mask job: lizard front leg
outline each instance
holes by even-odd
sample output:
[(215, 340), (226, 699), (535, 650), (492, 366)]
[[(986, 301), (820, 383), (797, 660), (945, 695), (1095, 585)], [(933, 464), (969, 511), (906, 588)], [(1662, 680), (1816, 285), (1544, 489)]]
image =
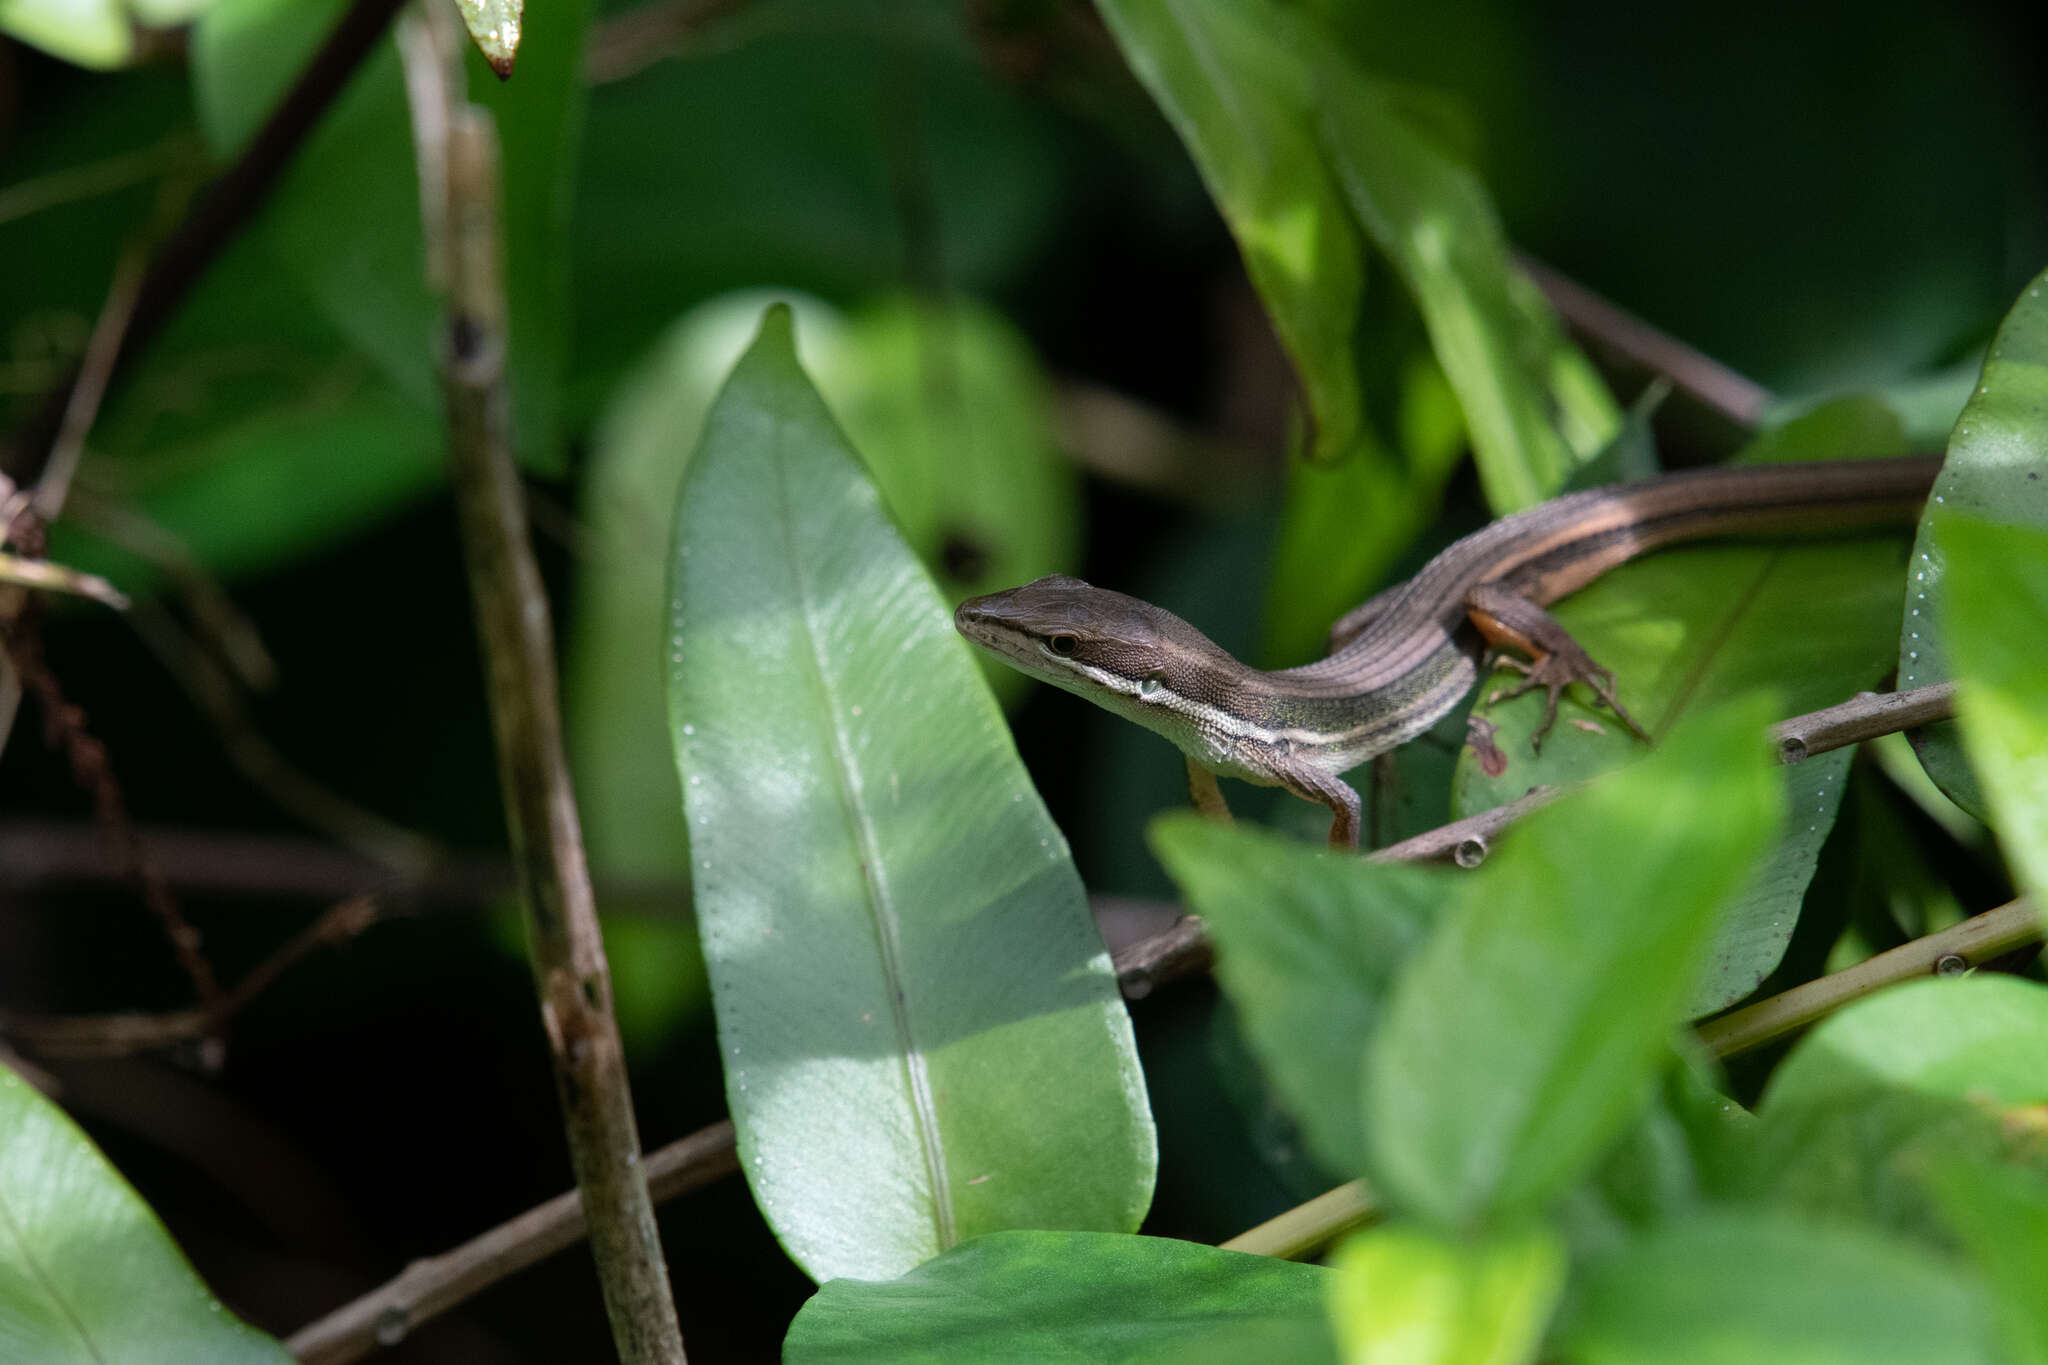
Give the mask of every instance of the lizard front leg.
[(1540, 606), (1495, 584), (1482, 584), (1469, 591), (1465, 599), (1466, 612), (1483, 637), (1497, 649), (1510, 645), (1529, 654), (1527, 662), (1505, 654), (1497, 660), (1525, 674), (1523, 681), (1515, 687), (1489, 694), (1488, 703), (1512, 698), (1540, 686), (1548, 691), (1544, 718), (1532, 737), (1532, 750), (1539, 752), (1542, 740), (1554, 724), (1560, 693), (1573, 682), (1585, 683), (1629, 731), (1648, 744), (1650, 737), (1615, 697), (1613, 673), (1594, 661), (1561, 625)]

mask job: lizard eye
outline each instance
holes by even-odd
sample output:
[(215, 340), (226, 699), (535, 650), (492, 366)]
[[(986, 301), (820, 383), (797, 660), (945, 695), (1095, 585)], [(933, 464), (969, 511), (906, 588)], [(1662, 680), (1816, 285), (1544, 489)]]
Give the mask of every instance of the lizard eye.
[(1049, 637), (1047, 643), (1048, 647), (1054, 654), (1064, 657), (1073, 655), (1077, 642), (1076, 637), (1070, 634), (1059, 634)]

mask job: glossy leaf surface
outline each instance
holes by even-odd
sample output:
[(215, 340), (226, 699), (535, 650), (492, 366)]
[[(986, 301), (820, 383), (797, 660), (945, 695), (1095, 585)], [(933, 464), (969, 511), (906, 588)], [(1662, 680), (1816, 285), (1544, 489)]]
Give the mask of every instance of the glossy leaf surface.
[[(1959, 683), (1958, 720), (1967, 754), (2015, 878), (2039, 907), (2048, 907), (2048, 647), (2048, 531), (1951, 514), (1934, 519), (1934, 539), (1945, 561), (1939, 601), (1950, 664)], [(2040, 421), (2043, 472), (2048, 472), (2048, 412)]]
[(970, 1236), (1013, 1227), (1131, 1230), (1150, 1201), (1154, 1140), (1128, 1020), (1066, 849), (1019, 767), (1004, 724), (930, 582), (885, 518), (845, 439), (797, 362), (787, 309), (775, 308), (711, 409), (678, 506), (674, 550), (670, 715), (689, 825), (695, 897), (743, 1171), (784, 1246), (814, 1278), (896, 1276)]
[(967, 1360), (1049, 1365), (1282, 1360), (1309, 1365), (1335, 1361), (1321, 1307), (1328, 1270), (1163, 1238), (1048, 1232), (1010, 1232), (980, 1237), (894, 1281), (831, 1280), (798, 1313), (784, 1347), (788, 1365), (946, 1365)]
[[(1937, 529), (1941, 512), (1958, 511), (1997, 524), (2048, 532), (2048, 326), (2048, 272), (2030, 282), (2003, 321), (1986, 356), (1982, 374), (1949, 439), (1948, 454), (1915, 543), (1898, 646), (1898, 678), (1901, 689), (1943, 681), (1952, 676), (1945, 645), (1944, 592), (1948, 556)], [(1970, 813), (1985, 819), (1987, 806), (1954, 723), (1925, 728), (1912, 736), (1924, 768), (1948, 796)]]
[(0, 1066), (0, 1359), (48, 1365), (84, 1365), (131, 1361), (165, 1365), (287, 1365), (291, 1358), (274, 1340), (234, 1319), (197, 1278), (154, 1214), (69, 1119), (12, 1071)]
[(1314, 58), (1324, 150), (1359, 223), (1398, 271), (1421, 308), (1439, 362), (1461, 401), (1488, 503), (1498, 515), (1529, 507), (1558, 491), (1574, 465), (1598, 452), (1620, 429), (1620, 415), (1597, 375), (1565, 335), (1542, 295), (1512, 262), (1496, 212), (1477, 177), (1404, 117), (1394, 95), (1327, 48)]
[(1393, 1204), (1448, 1226), (1503, 1219), (1538, 1209), (1577, 1180), (1640, 1110), (1663, 1057), (1665, 1031), (1678, 1022), (1719, 916), (1751, 873), (1783, 813), (1761, 737), (1768, 700), (1754, 697), (1701, 716), (1682, 728), (1649, 760), (1526, 818), (1472, 878), (1436, 933), (1402, 972), (1367, 1055), (1364, 1106), (1372, 1182)]

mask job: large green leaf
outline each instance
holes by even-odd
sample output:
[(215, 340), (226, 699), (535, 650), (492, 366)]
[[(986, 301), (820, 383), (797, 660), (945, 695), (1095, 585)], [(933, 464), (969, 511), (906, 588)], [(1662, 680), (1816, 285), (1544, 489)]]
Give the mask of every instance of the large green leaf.
[[(293, 158), (254, 229), (267, 248), (299, 276), (321, 309), (394, 383), (429, 409), (438, 405), (434, 341), (441, 309), (427, 282), (413, 142), (397, 50), (387, 41), (367, 61)], [(526, 58), (516, 82), (500, 84), (475, 57), (470, 68), (476, 96), (497, 118), (502, 148), (504, 248), (515, 441), (523, 457), (547, 469), (560, 467), (555, 441), (567, 317), (566, 232), (581, 87), (578, 71), (585, 1), (541, 6), (526, 20)], [(217, 156), (237, 154), (347, 6), (340, 0), (219, 0), (196, 27), (192, 41), (194, 88), (203, 127)]]
[(1169, 1239), (1068, 1232), (1008, 1232), (980, 1237), (893, 1281), (838, 1280), (827, 1282), (796, 1316), (784, 1346), (786, 1365), (950, 1365), (963, 1361), (1003, 1362), (1007, 1365), (1128, 1365), (1135, 1362), (1282, 1360), (1308, 1365), (1335, 1361), (1321, 1307), (1329, 1272), (1318, 1268)]
[(1185, 142), (1243, 255), (1247, 269), (1298, 372), (1315, 425), (1313, 445), (1320, 459), (1387, 459), (1376, 448), (1359, 448), (1365, 417), (1353, 344), (1364, 280), (1361, 240), (1315, 138), (1313, 117), (1316, 95), (1312, 74), (1288, 40), (1287, 15), (1265, 0), (1101, 0), (1098, 7), (1133, 69)]
[(885, 519), (847, 444), (796, 360), (788, 310), (775, 307), (713, 407), (684, 484), (675, 525), (670, 712), (691, 840), (694, 890), (742, 1163), (764, 1214), (794, 1258), (817, 1278), (898, 1275), (971, 1235), (1012, 1227), (1130, 1230), (1149, 1202), (1156, 1150), (1128, 1021), (1064, 842), (1030, 789), (997, 710), (929, 581)]
[[(1958, 513), (1946, 513), (1933, 519), (1934, 538), (1945, 564), (1938, 601), (1945, 640), (1960, 687), (1957, 710), (1963, 741), (2014, 876), (2041, 909), (2048, 912), (2048, 649), (2048, 530), (1987, 522)], [(2048, 458), (2048, 413), (2043, 413), (2035, 449)]]
[(287, 1365), (291, 1358), (275, 1341), (238, 1321), (212, 1297), (149, 1208), (68, 1119), (12, 1071), (0, 1066), (0, 1359), (34, 1365), (101, 1365), (105, 1362), (148, 1362), (152, 1365)]
[(1535, 1359), (1566, 1274), (1564, 1247), (1551, 1232), (1525, 1230), (1482, 1238), (1453, 1238), (1403, 1224), (1372, 1229), (1351, 1239), (1334, 1257), (1331, 1305), (1345, 1359), (1351, 1365), (1523, 1365)]
[[(1901, 689), (1941, 682), (1951, 675), (1946, 649), (1944, 581), (1949, 562), (1936, 525), (1941, 511), (1959, 511), (2000, 525), (2048, 530), (2048, 377), (2048, 271), (2030, 281), (1993, 338), (1978, 385), (1951, 433), (1947, 457), (1916, 539), (1898, 646), (1898, 678)], [(1916, 731), (1912, 738), (1925, 769), (1948, 796), (1971, 813), (1985, 819), (1986, 803), (1970, 768), (1957, 727), (1952, 723)]]
[(1455, 894), (1453, 879), (1428, 869), (1376, 865), (1311, 847), (1246, 826), (1223, 826), (1186, 813), (1156, 820), (1150, 841), (1190, 906), (1201, 913), (1221, 947), (1216, 970), (1263, 1065), (1320, 1160), (1336, 1171), (1364, 1169), (1360, 1080), (1365, 1046), (1394, 977), (1437, 919), (1438, 906)]
[(1369, 81), (1334, 49), (1324, 45), (1314, 59), (1320, 131), (1325, 152), (1361, 225), (1399, 271), (1421, 308), (1439, 361), (1461, 401), (1487, 500), (1497, 514), (1523, 509), (1557, 492), (1574, 466), (1598, 452), (1620, 429), (1620, 415), (1587, 361), (1568, 340), (1541, 294), (1513, 263), (1495, 210), (1478, 178), (1406, 117), (1394, 91)]
[[(716, 389), (746, 345), (768, 296), (757, 291), (720, 298), (691, 311), (617, 391), (599, 429), (586, 470), (580, 512), (585, 531), (568, 637), (565, 701), (571, 753), (592, 862), (607, 881), (679, 886), (688, 880), (688, 843), (667, 726), (662, 647), (667, 606), (669, 511)], [(903, 534), (951, 599), (1073, 567), (1077, 496), (1073, 471), (1056, 450), (1035, 357), (999, 315), (964, 300), (939, 308), (891, 298), (847, 317), (814, 301), (796, 297), (803, 362), (850, 433)], [(678, 1018), (702, 998), (673, 979), (647, 981), (654, 993), (637, 1013), (651, 1023)], [(1021, 683), (1021, 676), (997, 664), (1001, 683)], [(612, 897), (603, 909), (626, 910), (625, 897)]]
[(1723, 1193), (1797, 1207), (1821, 1216), (1863, 1218), (1937, 1240), (1942, 1223), (1919, 1177), (1937, 1163), (1960, 1155), (2007, 1162), (2048, 1179), (2048, 1147), (2029, 1135), (2029, 1116), (2048, 1100), (2048, 988), (2007, 977), (1985, 976), (1956, 981), (1928, 980), (1881, 993), (1835, 1014), (1807, 1037), (1771, 1078), (1748, 1150), (1728, 1162), (1718, 1183)]
[(1591, 1260), (1575, 1280), (1559, 1357), (1588, 1365), (1743, 1365), (1766, 1360), (1791, 1365), (1990, 1365), (1994, 1356), (1982, 1296), (1974, 1282), (1940, 1258), (1869, 1229), (1825, 1223), (1776, 1212), (1723, 1210), (1693, 1215)]
[[(1767, 686), (1778, 690), (1788, 715), (1832, 705), (1880, 683), (1891, 667), (1890, 632), (1899, 597), (1898, 544), (1892, 537), (1868, 536), (1776, 545), (1710, 544), (1667, 550), (1612, 572), (1552, 608), (1554, 614), (1598, 662), (1615, 671), (1619, 696), (1652, 735), (1661, 735), (1686, 713)], [(1720, 924), (1710, 966), (1687, 1005), (1688, 1014), (1710, 1013), (1750, 993), (1779, 962), (1795, 926), (1822, 845), (1832, 828), (1853, 751), (1841, 750), (1787, 768), (1782, 775), (1788, 818), (1770, 859)], [(1504, 671), (1481, 683), (1475, 713), (1499, 726), (1497, 742), (1509, 761), (1504, 772), (1490, 778), (1469, 753), (1460, 757), (1452, 813), (1461, 817), (1513, 800), (1535, 784), (1568, 785), (1638, 759), (1643, 747), (1607, 715), (1568, 698), (1540, 755), (1531, 752), (1530, 739), (1544, 709), (1540, 693), (1490, 705), (1485, 697), (1514, 677)], [(1761, 462), (1899, 453), (1904, 441), (1896, 419), (1882, 404), (1860, 397), (1822, 407), (1761, 438), (1740, 459)]]
[(1778, 784), (1767, 766), (1761, 731), (1771, 711), (1767, 697), (1754, 696), (1693, 719), (1647, 761), (1529, 817), (1473, 878), (1437, 932), (1402, 972), (1366, 1057), (1365, 1120), (1373, 1183), (1395, 1204), (1450, 1226), (1537, 1209), (1577, 1180), (1641, 1108), (1662, 1059), (1666, 1030), (1679, 1019), (1719, 914), (1749, 876), (1782, 815)]

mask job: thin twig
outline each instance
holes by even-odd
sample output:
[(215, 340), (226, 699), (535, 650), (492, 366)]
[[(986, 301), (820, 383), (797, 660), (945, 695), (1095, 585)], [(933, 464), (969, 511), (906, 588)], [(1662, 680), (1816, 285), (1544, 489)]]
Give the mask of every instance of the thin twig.
[(122, 256), (84, 352), (57, 433), (30, 502), (30, 511), (46, 525), (55, 521), (61, 513), (124, 340), (131, 326), (143, 274), (142, 254), (131, 248)]
[(1225, 1249), (1297, 1261), (1314, 1254), (1344, 1234), (1376, 1219), (1381, 1210), (1363, 1181), (1354, 1180), (1324, 1193), (1220, 1244)]
[[(579, 1194), (570, 1190), (444, 1253), (410, 1263), (398, 1277), (292, 1334), (285, 1347), (306, 1365), (349, 1365), (381, 1347), (397, 1344), (425, 1323), (495, 1283), (583, 1239), (588, 1234)], [(644, 1163), (653, 1197), (663, 1203), (737, 1171), (734, 1128), (724, 1119), (649, 1154)]]
[(1755, 427), (1774, 398), (1767, 389), (1669, 335), (1580, 284), (1526, 254), (1517, 253), (1517, 262), (1543, 291), (1555, 309), (1573, 329), (1635, 365), (1669, 378), (1677, 390), (1744, 429)]
[[(403, 0), (355, 0), (230, 169), (194, 200), (184, 219), (154, 257), (139, 286), (127, 331), (109, 368), (113, 370), (146, 347), (242, 225), (261, 207), (294, 153), (377, 43)], [(25, 486), (39, 478), (70, 401), (71, 389), (82, 371), (75, 367), (46, 397), (1, 457), (14, 481)]]
[(1755, 1049), (1806, 1027), (1847, 1004), (1892, 984), (1931, 974), (1956, 974), (2042, 940), (2044, 931), (2043, 917), (2025, 900), (2017, 900), (1937, 932), (1879, 954), (1849, 968), (1806, 983), (1698, 1025), (1699, 1039), (1716, 1055), (1725, 1058)]
[(26, 557), (0, 552), (0, 583), (83, 596), (117, 610), (125, 610), (130, 604), (126, 596), (104, 579), (94, 575), (73, 570), (39, 557)]
[(1156, 987), (1179, 978), (1208, 971), (1213, 964), (1214, 950), (1200, 916), (1189, 914), (1178, 920), (1169, 929), (1131, 944), (1115, 953), (1113, 963), (1121, 993), (1129, 1000), (1140, 1000), (1151, 994)]
[(1368, 854), (1368, 860), (1377, 863), (1439, 861), (1448, 860), (1467, 870), (1478, 866), (1490, 852), (1494, 838), (1525, 814), (1550, 803), (1564, 793), (1557, 786), (1536, 786), (1518, 800), (1446, 824)]
[(44, 1016), (0, 1011), (0, 1032), (44, 1056), (104, 1058), (158, 1049), (209, 1037), (269, 988), (282, 974), (319, 948), (349, 940), (367, 929), (380, 915), (375, 899), (360, 895), (335, 905), (252, 970), (214, 1009), (193, 1009), (156, 1014), (125, 1013), (75, 1016)]
[(644, 1172), (594, 899), (562, 739), (552, 632), (546, 596), (528, 537), (524, 498), (510, 448), (497, 137), (489, 116), (461, 96), (460, 44), (445, 5), (404, 21), (400, 45), (409, 95), (422, 110), (416, 128), (424, 135), (445, 127), (446, 147), (422, 157), (422, 166), (445, 168), (446, 184), (433, 196), (446, 211), (424, 215), (427, 230), (445, 225), (446, 239), (427, 243), (447, 292), (441, 364), (452, 477), (469, 582), (484, 659), (500, 777), (543, 1023), (550, 1043), (565, 1126), (612, 1332), (623, 1365), (675, 1365), (686, 1358)]
[(1792, 764), (1821, 753), (1948, 718), (1954, 714), (1955, 684), (1942, 683), (1890, 694), (1865, 692), (1846, 702), (1774, 725), (1772, 736), (1782, 763)]

